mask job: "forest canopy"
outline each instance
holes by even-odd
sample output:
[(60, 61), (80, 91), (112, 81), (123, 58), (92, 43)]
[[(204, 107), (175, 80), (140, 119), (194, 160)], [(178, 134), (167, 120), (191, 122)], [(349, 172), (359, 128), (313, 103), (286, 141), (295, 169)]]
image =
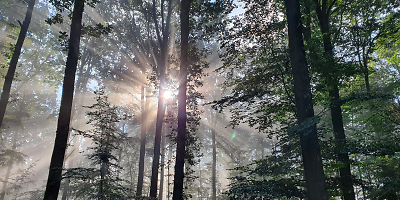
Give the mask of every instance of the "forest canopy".
[(400, 2), (396, 0), (132, 0), (49, 0), (0, 0), (0, 149), (0, 199), (42, 199), (46, 200), (91, 199), (105, 200), (128, 199), (251, 199), (368, 200), (400, 200)]

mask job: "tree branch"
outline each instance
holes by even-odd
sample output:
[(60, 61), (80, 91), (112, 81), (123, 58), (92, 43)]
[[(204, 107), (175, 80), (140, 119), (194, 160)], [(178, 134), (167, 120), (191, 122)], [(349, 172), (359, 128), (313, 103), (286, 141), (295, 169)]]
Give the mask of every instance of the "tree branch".
[(163, 42), (160, 35), (160, 31), (159, 31), (157, 18), (156, 13), (156, 2), (157, 1), (153, 0), (153, 20), (155, 24), (155, 27), (158, 41), (160, 46), (162, 46)]

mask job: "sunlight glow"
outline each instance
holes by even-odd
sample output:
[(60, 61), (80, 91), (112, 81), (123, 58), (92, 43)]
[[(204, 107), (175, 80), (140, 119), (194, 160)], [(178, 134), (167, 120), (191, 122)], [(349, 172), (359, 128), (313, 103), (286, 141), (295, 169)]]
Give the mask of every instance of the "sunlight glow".
[(165, 100), (167, 100), (172, 99), (173, 95), (172, 91), (168, 90), (166, 91), (165, 91), (163, 95)]

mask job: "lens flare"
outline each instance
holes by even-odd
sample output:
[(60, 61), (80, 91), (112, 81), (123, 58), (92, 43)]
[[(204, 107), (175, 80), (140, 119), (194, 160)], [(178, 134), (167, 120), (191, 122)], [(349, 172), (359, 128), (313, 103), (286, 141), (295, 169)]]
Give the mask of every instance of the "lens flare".
[(232, 141), (236, 136), (236, 131), (235, 130), (232, 136), (231, 139)]

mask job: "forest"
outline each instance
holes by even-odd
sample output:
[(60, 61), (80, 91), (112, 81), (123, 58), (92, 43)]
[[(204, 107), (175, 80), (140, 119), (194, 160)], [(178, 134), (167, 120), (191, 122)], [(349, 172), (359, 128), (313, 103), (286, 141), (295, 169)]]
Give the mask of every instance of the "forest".
[(165, 199), (234, 200), (242, 199), (269, 200), (400, 200), (400, 45), (400, 0), (101, 0), (0, 0), (0, 141), (0, 200), (82, 200)]

